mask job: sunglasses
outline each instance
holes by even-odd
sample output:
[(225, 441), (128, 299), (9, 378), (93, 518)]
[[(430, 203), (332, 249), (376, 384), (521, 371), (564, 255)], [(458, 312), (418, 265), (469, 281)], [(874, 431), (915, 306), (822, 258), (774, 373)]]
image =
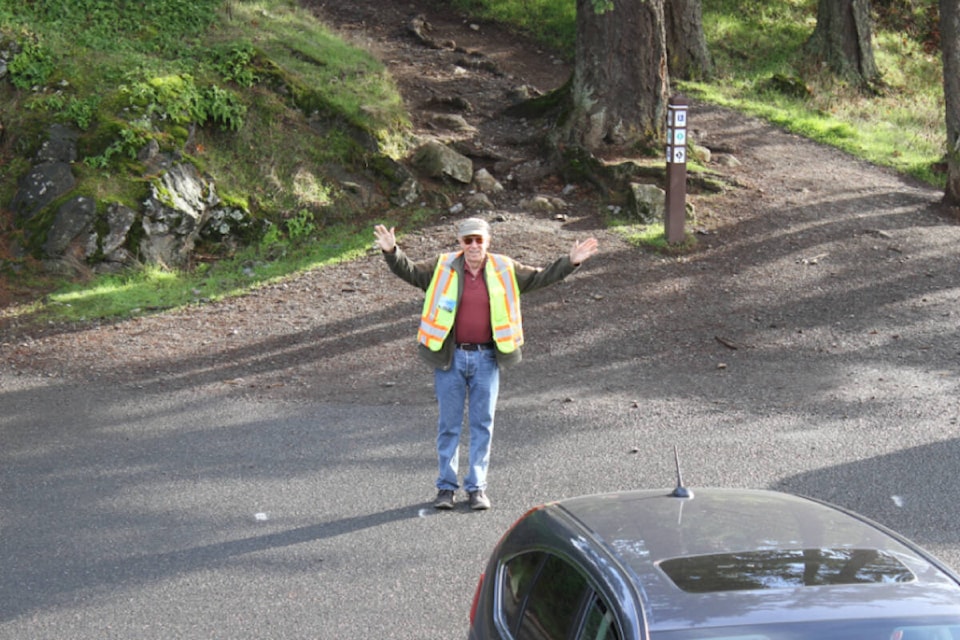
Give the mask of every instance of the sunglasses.
[(484, 244), (484, 238), (481, 236), (467, 236), (462, 238), (461, 237), (461, 242), (465, 245), (476, 244), (480, 245)]

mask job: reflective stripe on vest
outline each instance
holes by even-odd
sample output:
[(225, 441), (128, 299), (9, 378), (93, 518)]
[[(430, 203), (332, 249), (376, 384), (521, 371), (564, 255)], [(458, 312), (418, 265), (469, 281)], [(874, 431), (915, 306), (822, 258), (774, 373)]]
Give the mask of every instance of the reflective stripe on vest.
[(520, 293), (512, 263), (508, 258), (497, 254), (488, 254), (485, 273), (490, 303), (493, 337), (499, 351), (510, 354), (523, 344), (522, 318), (520, 307)]
[[(499, 351), (510, 354), (523, 344), (522, 320), (519, 289), (512, 263), (508, 258), (495, 254), (488, 254), (484, 274), (489, 296), (493, 337)], [(452, 328), (455, 320), (459, 294), (458, 275), (453, 266), (455, 260), (461, 253), (441, 254), (425, 297), (417, 340), (432, 351), (439, 351)]]
[(440, 256), (431, 282), (427, 290), (424, 302), (418, 334), (418, 341), (433, 351), (439, 351), (453, 324), (455, 318), (458, 293), (458, 276), (453, 267), (453, 262), (459, 254), (453, 253), (447, 253)]

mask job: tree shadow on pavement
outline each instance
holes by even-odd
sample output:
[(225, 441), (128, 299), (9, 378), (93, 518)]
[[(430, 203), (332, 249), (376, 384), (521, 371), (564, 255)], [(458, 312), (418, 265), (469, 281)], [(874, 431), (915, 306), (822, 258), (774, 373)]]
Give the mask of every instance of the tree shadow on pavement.
[(960, 479), (956, 472), (956, 462), (960, 457), (960, 439), (948, 439), (899, 450), (886, 454), (789, 476), (774, 484), (772, 488), (817, 498), (847, 507), (873, 520), (881, 522), (922, 545), (941, 544), (956, 544), (960, 539), (960, 512), (954, 506), (954, 497), (960, 493)]

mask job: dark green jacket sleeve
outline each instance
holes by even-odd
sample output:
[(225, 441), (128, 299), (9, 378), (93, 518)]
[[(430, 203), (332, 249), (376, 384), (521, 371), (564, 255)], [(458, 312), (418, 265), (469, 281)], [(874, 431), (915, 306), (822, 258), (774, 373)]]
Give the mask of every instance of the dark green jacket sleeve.
[(383, 252), (385, 260), (392, 272), (403, 280), (424, 291), (428, 290), (439, 256), (432, 259), (419, 262), (412, 262), (400, 248), (396, 247), (392, 253)]
[(518, 284), (521, 294), (535, 290), (557, 282), (565, 278), (575, 271), (578, 267), (571, 262), (568, 256), (563, 256), (544, 268), (530, 267), (514, 261), (513, 262)]

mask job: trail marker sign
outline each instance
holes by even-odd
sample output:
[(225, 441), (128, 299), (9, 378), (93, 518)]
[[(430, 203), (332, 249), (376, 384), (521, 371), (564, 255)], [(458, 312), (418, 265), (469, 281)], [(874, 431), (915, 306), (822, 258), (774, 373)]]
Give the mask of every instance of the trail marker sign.
[(664, 226), (667, 243), (681, 243), (685, 238), (686, 158), (688, 113), (688, 104), (685, 98), (678, 96), (669, 98), (667, 110), (666, 171), (667, 177)]

